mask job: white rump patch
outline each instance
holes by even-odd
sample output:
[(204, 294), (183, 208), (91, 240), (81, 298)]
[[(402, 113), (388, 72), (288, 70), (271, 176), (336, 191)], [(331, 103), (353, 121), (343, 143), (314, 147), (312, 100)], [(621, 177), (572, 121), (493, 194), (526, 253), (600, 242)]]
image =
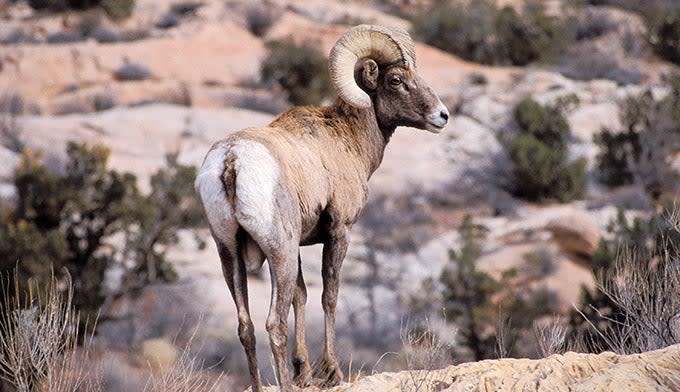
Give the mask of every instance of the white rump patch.
[(237, 173), (236, 180), (236, 214), (238, 221), (257, 241), (270, 238), (270, 234), (274, 227), (274, 217), (276, 213), (274, 204), (275, 190), (280, 180), (279, 164), (265, 146), (258, 142), (250, 140), (239, 140), (232, 147), (230, 152), (236, 156), (235, 164)]
[(233, 212), (233, 208), (227, 199), (222, 178), (225, 170), (225, 161), (227, 154), (227, 146), (220, 145), (209, 152), (206, 157), (197, 175), (195, 182), (195, 188), (200, 198), (209, 221), (210, 226), (214, 234), (220, 241), (226, 245), (233, 245), (235, 239), (237, 224), (234, 219)]

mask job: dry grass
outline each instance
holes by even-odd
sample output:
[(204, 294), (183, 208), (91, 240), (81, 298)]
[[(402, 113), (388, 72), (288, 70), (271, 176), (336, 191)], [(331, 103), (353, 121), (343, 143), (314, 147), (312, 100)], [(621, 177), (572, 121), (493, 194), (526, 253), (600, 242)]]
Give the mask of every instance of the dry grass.
[(403, 346), (402, 353), (402, 357), (408, 370), (409, 377), (401, 381), (400, 390), (404, 392), (410, 392), (427, 391), (431, 390), (432, 378), (432, 371), (442, 367), (446, 364), (447, 355), (449, 348), (447, 344), (441, 340), (433, 330), (432, 326), (427, 323), (425, 328), (409, 328), (408, 326), (402, 327), (400, 333)]
[(600, 350), (610, 350), (620, 354), (634, 354), (663, 348), (680, 342), (680, 264), (680, 249), (676, 243), (680, 237), (680, 212), (676, 206), (670, 216), (666, 216), (664, 223), (669, 230), (653, 243), (655, 251), (629, 246), (621, 246), (608, 275), (598, 276), (599, 288), (617, 308), (615, 316), (606, 316), (591, 304), (590, 307), (605, 324), (590, 319), (579, 309), (575, 309), (585, 320), (602, 343), (592, 342), (585, 336), (577, 336), (576, 341), (569, 344), (579, 347), (594, 347)]
[(612, 348), (621, 353), (635, 353), (659, 349), (680, 342), (680, 270), (680, 263), (675, 246), (665, 239), (663, 247), (666, 253), (657, 258), (638, 251), (624, 251), (617, 260), (615, 267), (615, 278), (608, 281), (601, 289), (623, 310), (625, 317), (619, 325), (622, 332), (618, 340), (610, 342)]
[(70, 278), (67, 278), (65, 288), (61, 289), (57, 285), (57, 281), (53, 278), (43, 294), (34, 289), (29, 292), (26, 305), (21, 303), (17, 285), (14, 289), (14, 293), (10, 296), (9, 279), (3, 279), (2, 293), (4, 298), (0, 306), (0, 328), (3, 338), (0, 342), (0, 375), (20, 392), (38, 391), (61, 392), (74, 391), (83, 388), (89, 391), (98, 390), (82, 365), (87, 356), (91, 341), (90, 336), (86, 336), (82, 348), (78, 349), (79, 326), (80, 316), (73, 310), (72, 303), (73, 294)]
[(158, 366), (158, 364), (148, 363), (152, 369), (150, 376), (142, 392), (193, 392), (198, 391), (205, 392), (220, 391), (223, 373), (219, 373), (213, 377), (208, 376), (207, 371), (203, 371), (203, 364), (197, 357), (193, 355), (189, 349), (195, 341), (198, 328), (194, 328), (192, 333), (179, 356), (166, 366)]
[(546, 322), (542, 323), (538, 322), (534, 322), (533, 326), (534, 334), (538, 343), (539, 349), (543, 357), (547, 357), (556, 354), (561, 354), (565, 352), (566, 342), (566, 337), (567, 329), (563, 321), (560, 317), (556, 317)]
[[(34, 288), (28, 293), (25, 304), (18, 299), (18, 287), (11, 287), (6, 277), (1, 281), (0, 324), (0, 377), (19, 392), (72, 392), (77, 391), (96, 392), (105, 391), (104, 372), (102, 361), (94, 359), (92, 335), (81, 333), (79, 316), (72, 306), (73, 294), (72, 283), (67, 273), (65, 281), (58, 283), (53, 277), (46, 290), (39, 292)], [(196, 336), (196, 329), (183, 349), (173, 362), (164, 367), (155, 367), (150, 364), (147, 381), (139, 390), (146, 392), (209, 392), (223, 389), (223, 374), (203, 369), (202, 363), (189, 351)]]

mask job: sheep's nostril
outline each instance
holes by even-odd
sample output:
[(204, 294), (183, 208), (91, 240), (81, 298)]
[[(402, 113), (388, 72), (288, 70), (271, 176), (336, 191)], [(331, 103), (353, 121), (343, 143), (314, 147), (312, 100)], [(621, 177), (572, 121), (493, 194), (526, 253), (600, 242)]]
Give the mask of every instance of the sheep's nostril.
[(443, 120), (448, 120), (449, 118), (449, 113), (447, 111), (443, 111), (443, 109), (440, 113), (441, 118), (445, 119)]

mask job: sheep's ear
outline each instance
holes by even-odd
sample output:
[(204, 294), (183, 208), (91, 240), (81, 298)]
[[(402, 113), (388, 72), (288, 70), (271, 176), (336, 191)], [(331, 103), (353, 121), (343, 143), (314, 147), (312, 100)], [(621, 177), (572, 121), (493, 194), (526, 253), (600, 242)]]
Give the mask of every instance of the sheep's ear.
[(370, 90), (374, 90), (377, 88), (379, 71), (377, 63), (373, 59), (368, 59), (364, 62), (363, 67), (362, 76), (364, 85)]

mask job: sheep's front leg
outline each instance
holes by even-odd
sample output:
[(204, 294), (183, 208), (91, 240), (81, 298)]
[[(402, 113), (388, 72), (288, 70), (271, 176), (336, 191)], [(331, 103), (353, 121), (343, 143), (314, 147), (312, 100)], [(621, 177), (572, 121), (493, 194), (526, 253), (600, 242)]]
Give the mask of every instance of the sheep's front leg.
[(344, 225), (340, 226), (336, 226), (330, 229), (330, 240), (325, 243), (323, 249), (322, 272), (323, 283), (322, 302), (325, 319), (325, 343), (323, 357), (320, 370), (324, 373), (326, 380), (325, 385), (330, 386), (336, 385), (343, 379), (343, 374), (341, 370), (336, 357), (335, 342), (335, 317), (339, 284), (339, 277), (341, 266), (345, 256), (348, 244), (347, 235), (347, 229)]

